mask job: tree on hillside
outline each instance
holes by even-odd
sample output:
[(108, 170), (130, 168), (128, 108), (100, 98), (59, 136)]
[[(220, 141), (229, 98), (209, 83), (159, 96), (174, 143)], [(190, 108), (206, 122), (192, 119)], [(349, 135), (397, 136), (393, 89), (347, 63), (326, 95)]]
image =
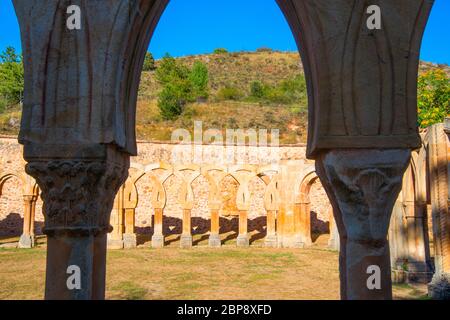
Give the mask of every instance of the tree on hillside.
[(208, 98), (209, 94), (208, 90), (209, 74), (207, 66), (203, 63), (199, 61), (196, 61), (193, 66), (189, 77), (192, 84), (194, 94), (196, 98)]
[(187, 103), (195, 100), (193, 93), (193, 86), (190, 77), (191, 72), (188, 67), (176, 61), (174, 58), (167, 54), (162, 60), (156, 71), (156, 78), (163, 86), (163, 90), (159, 93), (158, 105), (162, 117), (169, 120), (177, 117), (183, 112), (184, 106)]
[(155, 60), (152, 54), (153, 53), (147, 52), (145, 56), (143, 68), (143, 71), (154, 71), (156, 68), (155, 64)]
[(19, 103), (22, 98), (23, 89), (24, 85), (24, 74), (22, 61), (22, 57), (16, 53), (15, 49), (9, 46), (5, 51), (0, 54), (0, 109), (4, 109), (7, 105)]
[(446, 116), (450, 114), (450, 77), (441, 69), (432, 69), (420, 75), (418, 82), (418, 119), (420, 127), (425, 128), (437, 123), (443, 122)]
[(227, 54), (228, 52), (228, 50), (224, 48), (219, 48), (215, 49), (213, 53), (216, 54)]

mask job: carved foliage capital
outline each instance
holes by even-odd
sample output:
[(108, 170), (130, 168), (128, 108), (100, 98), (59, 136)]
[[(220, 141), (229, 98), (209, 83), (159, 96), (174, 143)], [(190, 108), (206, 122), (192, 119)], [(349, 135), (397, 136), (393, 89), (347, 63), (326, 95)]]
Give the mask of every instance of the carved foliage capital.
[(79, 235), (95, 234), (110, 231), (109, 218), (115, 195), (117, 191), (127, 177), (127, 167), (119, 164), (100, 159), (98, 160), (68, 160), (32, 161), (27, 164), (26, 171), (37, 180), (42, 192), (42, 197), (44, 204), (43, 209), (45, 217), (45, 224), (44, 233), (51, 235), (55, 233), (69, 233)]

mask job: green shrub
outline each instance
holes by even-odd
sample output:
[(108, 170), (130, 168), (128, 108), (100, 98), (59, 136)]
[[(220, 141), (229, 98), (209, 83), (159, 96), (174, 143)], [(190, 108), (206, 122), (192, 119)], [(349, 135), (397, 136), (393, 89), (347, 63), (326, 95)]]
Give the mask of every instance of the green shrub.
[(16, 53), (14, 48), (8, 47), (4, 52), (0, 54), (0, 95), (2, 98), (3, 102), (1, 102), (4, 106), (11, 105), (19, 103), (22, 99), (23, 90), (24, 84), (24, 73), (22, 61), (22, 57)]
[(183, 89), (179, 86), (171, 84), (167, 84), (164, 88), (159, 95), (158, 102), (158, 106), (161, 115), (164, 120), (172, 120), (174, 119), (183, 113), (183, 109), (186, 102), (184, 98), (184, 94)]
[(153, 56), (150, 52), (147, 52), (145, 56), (143, 68), (143, 71), (154, 71), (156, 68), (155, 64), (155, 60)]
[(259, 53), (269, 53), (273, 52), (273, 49), (268, 47), (261, 47), (256, 50)]
[(446, 116), (450, 114), (450, 79), (442, 69), (435, 69), (424, 73), (419, 76), (418, 85), (418, 120), (420, 127), (425, 128), (437, 123), (443, 122)]
[(227, 54), (228, 52), (228, 50), (224, 48), (218, 48), (214, 50), (214, 54)]
[(250, 88), (250, 93), (251, 97), (260, 99), (265, 97), (265, 89), (263, 84), (259, 81), (255, 81), (251, 83)]
[(236, 101), (240, 100), (243, 96), (242, 92), (237, 88), (232, 86), (227, 85), (219, 90), (217, 94), (218, 99), (221, 100), (232, 100)]
[(197, 60), (194, 64), (190, 73), (189, 79), (192, 85), (193, 91), (195, 98), (208, 98), (209, 94), (208, 86), (209, 78), (209, 74), (207, 66), (203, 63)]

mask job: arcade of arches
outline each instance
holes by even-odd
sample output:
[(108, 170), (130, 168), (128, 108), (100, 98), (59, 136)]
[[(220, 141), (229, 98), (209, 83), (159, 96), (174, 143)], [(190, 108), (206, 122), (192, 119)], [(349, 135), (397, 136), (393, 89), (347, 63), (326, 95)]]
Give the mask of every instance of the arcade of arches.
[[(135, 181), (148, 178), (152, 183), (152, 203), (155, 219), (152, 243), (157, 247), (164, 243), (162, 219), (167, 192), (163, 183), (173, 175), (182, 180), (179, 202), (183, 210), (182, 245), (191, 245), (191, 216), (195, 198), (190, 184), (201, 175), (209, 184), (208, 204), (211, 217), (211, 245), (218, 245), (218, 182), (222, 176), (231, 176), (238, 185), (236, 200), (239, 218), (238, 246), (248, 245), (249, 180), (257, 176), (265, 184), (263, 201), (267, 219), (266, 244), (271, 245), (309, 245), (309, 186), (314, 179), (305, 168), (282, 164), (279, 169), (245, 166), (224, 168), (197, 166), (174, 167), (166, 163), (130, 167), (130, 156), (137, 154), (135, 131), (135, 107), (141, 68), (152, 33), (167, 4), (167, 0), (56, 1), (50, 0), (13, 0), (21, 29), (25, 71), (25, 88), (23, 114), (19, 142), (24, 145), (26, 172), (36, 180), (42, 195), (45, 220), (43, 231), (47, 236), (46, 299), (103, 299), (105, 294), (106, 251), (111, 215), (114, 229), (109, 238), (110, 245), (134, 242), (133, 218), (136, 196)], [(299, 46), (307, 79), (309, 108), (309, 129), (306, 156), (315, 160), (315, 170), (330, 200), (336, 227), (339, 232), (341, 299), (392, 299), (391, 263), (398, 278), (427, 278), (430, 271), (428, 241), (424, 229), (425, 203), (433, 204), (435, 272), (430, 291), (434, 297), (449, 296), (448, 138), (442, 126), (433, 127), (423, 139), (425, 146), (418, 156), (410, 154), (422, 146), (417, 124), (417, 74), (421, 41), (433, 2), (429, 0), (375, 0), (382, 13), (382, 29), (370, 30), (366, 23), (368, 1), (328, 0), (277, 0)], [(81, 30), (68, 30), (65, 26), (66, 9), (69, 4), (79, 4), (83, 17)], [(80, 290), (69, 290), (66, 285), (66, 266), (77, 265), (83, 273)], [(380, 268), (381, 289), (371, 290), (367, 285), (367, 270), (374, 265)], [(430, 198), (423, 185), (410, 182), (426, 179), (428, 171)], [(388, 231), (392, 216), (394, 229), (388, 239)], [(31, 234), (30, 227), (25, 227), (24, 235)], [(403, 179), (406, 187), (401, 193)]]

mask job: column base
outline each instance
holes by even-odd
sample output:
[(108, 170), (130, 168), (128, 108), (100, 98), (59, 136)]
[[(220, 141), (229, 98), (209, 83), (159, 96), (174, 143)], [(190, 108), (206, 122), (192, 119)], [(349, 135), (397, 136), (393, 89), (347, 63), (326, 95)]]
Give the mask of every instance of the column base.
[(35, 245), (35, 240), (34, 236), (30, 235), (26, 235), (22, 234), (19, 240), (18, 247), (19, 248), (33, 248)]
[(132, 249), (137, 247), (137, 238), (136, 234), (124, 234), (123, 237), (123, 245), (125, 249)]
[(153, 235), (151, 239), (151, 244), (152, 248), (163, 248), (164, 246), (164, 236), (162, 235)]
[(418, 283), (425, 284), (429, 283), (433, 275), (431, 272), (419, 272), (400, 270), (394, 270), (396, 269), (392, 270), (392, 282), (398, 284), (408, 283), (409, 284), (414, 283)]
[(119, 250), (124, 248), (124, 241), (121, 239), (114, 238), (110, 237), (110, 234), (108, 234), (107, 244), (107, 248), (113, 250)]
[(292, 246), (294, 248), (303, 248), (308, 247), (312, 245), (312, 241), (301, 236), (295, 236), (294, 239)]
[(249, 247), (250, 243), (249, 245), (249, 239), (247, 235), (239, 235), (237, 239), (237, 246), (240, 247)]
[(192, 247), (192, 241), (193, 239), (191, 235), (182, 235), (180, 239), (180, 248), (185, 249), (193, 248)]
[(436, 300), (450, 300), (450, 274), (441, 274), (439, 275), (435, 274), (432, 281), (431, 282), (428, 286), (428, 296), (433, 299)]
[(264, 242), (265, 247), (273, 248), (277, 248), (278, 246), (277, 236), (275, 235), (269, 235), (271, 236), (266, 236), (265, 243)]
[(339, 239), (335, 239), (331, 238), (330, 239), (328, 242), (328, 248), (335, 251), (340, 251), (340, 243)]
[(212, 247), (217, 248), (221, 247), (221, 240), (219, 235), (217, 234), (210, 234), (209, 239), (209, 247)]

